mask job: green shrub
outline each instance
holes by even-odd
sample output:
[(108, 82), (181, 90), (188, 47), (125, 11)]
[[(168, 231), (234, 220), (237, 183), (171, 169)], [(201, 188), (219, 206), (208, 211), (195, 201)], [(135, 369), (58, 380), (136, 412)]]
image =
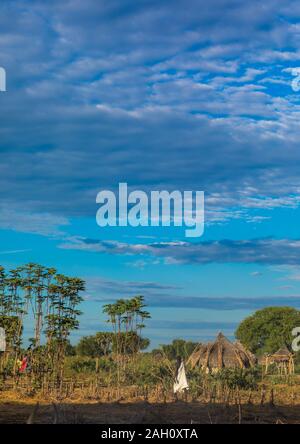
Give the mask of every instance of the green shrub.
[(231, 369), (228, 368), (220, 370), (216, 375), (213, 375), (213, 377), (224, 386), (233, 389), (242, 389), (247, 390), (251, 389), (253, 390), (257, 389), (257, 385), (259, 380), (260, 375), (257, 368), (245, 369)]

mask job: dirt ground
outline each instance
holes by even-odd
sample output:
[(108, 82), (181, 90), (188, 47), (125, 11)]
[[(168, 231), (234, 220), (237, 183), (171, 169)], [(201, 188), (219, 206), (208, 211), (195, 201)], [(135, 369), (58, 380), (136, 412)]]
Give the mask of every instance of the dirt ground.
[(0, 424), (26, 424), (29, 418), (31, 423), (37, 423), (106, 424), (136, 424), (140, 423), (151, 424), (189, 424), (193, 423), (208, 424), (240, 423), (247, 424), (295, 424), (300, 423), (300, 405), (270, 407), (269, 405), (261, 406), (246, 405), (226, 407), (218, 404), (206, 404), (195, 402), (186, 403), (182, 401), (162, 404), (150, 404), (146, 402), (124, 403), (102, 403), (70, 404), (42, 404), (37, 407), (35, 403), (25, 402), (0, 402)]
[[(186, 403), (182, 399), (176, 402), (172, 396), (164, 401), (160, 397), (150, 396), (146, 402), (142, 397), (137, 397), (125, 387), (123, 393), (115, 393), (105, 388), (100, 390), (98, 398), (90, 396), (86, 390), (76, 389), (69, 398), (58, 397), (53, 394), (44, 395), (40, 393), (33, 394), (24, 389), (0, 391), (0, 424), (24, 424), (28, 423), (45, 424), (54, 423), (77, 424), (214, 424), (235, 424), (300, 424), (300, 386), (282, 385), (274, 387), (265, 387), (265, 395), (262, 399), (261, 390), (251, 392), (250, 399), (248, 392), (242, 392), (240, 399), (241, 405), (237, 405), (237, 399), (233, 397), (229, 406), (216, 402), (209, 402), (206, 398), (194, 402), (190, 397)], [(116, 398), (110, 398), (113, 394)], [(110, 393), (110, 397), (106, 396)]]

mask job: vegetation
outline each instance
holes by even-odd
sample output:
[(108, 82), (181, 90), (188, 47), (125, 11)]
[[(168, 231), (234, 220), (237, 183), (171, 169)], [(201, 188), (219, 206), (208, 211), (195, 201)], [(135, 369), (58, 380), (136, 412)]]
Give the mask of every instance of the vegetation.
[[(152, 351), (147, 351), (151, 342), (143, 336), (146, 320), (151, 318), (142, 295), (127, 299), (120, 299), (103, 307), (110, 330), (81, 338), (76, 346), (70, 344), (70, 333), (79, 328), (81, 293), (86, 285), (81, 279), (62, 275), (52, 268), (48, 268), (35, 264), (28, 264), (13, 270), (7, 271), (0, 266), (0, 326), (6, 330), (7, 351), (0, 356), (0, 374), (2, 378), (2, 388), (9, 382), (16, 390), (24, 384), (30, 394), (37, 391), (62, 398), (69, 396), (79, 387), (84, 388), (86, 397), (98, 397), (100, 388), (106, 388), (108, 392), (107, 399), (111, 399), (111, 393), (116, 390), (114, 399), (121, 399), (122, 390), (130, 390), (146, 399), (154, 395), (160, 400), (165, 400), (171, 395), (179, 357), (186, 361), (198, 344), (180, 339), (173, 340), (171, 344), (165, 344)], [(291, 333), (293, 328), (300, 325), (300, 312), (291, 308), (270, 307), (259, 311), (243, 321), (237, 329), (236, 335), (243, 345), (256, 354), (271, 353), (285, 345), (289, 347), (293, 339)], [(259, 367), (241, 369), (227, 368), (208, 374), (200, 368), (191, 368), (187, 365), (187, 373), (189, 384), (189, 395), (191, 399), (220, 400), (227, 403), (229, 399), (240, 398), (240, 392), (257, 392), (262, 383), (262, 372)], [(32, 335), (28, 346), (24, 349), (23, 327), (25, 322), (32, 324)], [(280, 376), (270, 379), (272, 387), (284, 380)], [(296, 379), (290, 376), (286, 382), (290, 387), (294, 386)], [(21, 370), (24, 357), (27, 361), (27, 366)]]
[(112, 353), (113, 334), (108, 332), (99, 332), (92, 336), (86, 336), (81, 338), (76, 348), (77, 355), (84, 356), (94, 358), (98, 357), (107, 356)]
[(181, 339), (174, 339), (171, 344), (163, 345), (161, 345), (160, 349), (157, 349), (153, 350), (154, 355), (155, 354), (161, 354), (168, 358), (170, 360), (175, 360), (178, 356), (184, 359), (185, 360), (189, 357), (194, 350), (198, 344), (190, 341), (186, 341)]
[[(81, 301), (80, 292), (84, 290), (84, 283), (81, 279), (68, 277), (57, 273), (54, 268), (47, 268), (37, 264), (29, 264), (6, 272), (4, 268), (0, 267), (0, 326), (5, 329), (7, 337), (7, 350), (1, 358), (1, 363), (0, 367), (3, 377), (7, 377), (10, 373), (14, 378), (20, 377), (20, 359), (26, 355), (27, 364), (30, 360), (30, 373), (32, 381), (40, 383), (43, 378), (53, 378), (58, 384), (63, 380), (64, 363), (69, 344), (68, 339), (71, 332), (79, 327), (78, 317), (80, 313), (77, 307)], [(22, 349), (22, 338), (24, 321), (26, 317), (33, 319), (33, 335), (26, 353)], [(42, 346), (42, 335), (45, 343)]]
[(150, 313), (144, 310), (146, 306), (144, 302), (144, 296), (137, 296), (131, 299), (119, 299), (113, 304), (104, 305), (103, 312), (108, 315), (108, 322), (112, 325), (114, 333), (114, 345), (116, 354), (121, 355), (128, 353), (137, 353), (140, 349), (145, 348), (146, 344), (142, 342), (141, 332), (145, 326), (144, 321), (150, 318)]
[(261, 310), (257, 311), (251, 316), (247, 318), (241, 323), (236, 331), (236, 336), (249, 350), (258, 355), (262, 355), (264, 353), (273, 353), (285, 345), (289, 350), (293, 340), (292, 332), (293, 328), (300, 325), (300, 311), (289, 307), (268, 307)]
[(137, 353), (137, 352), (145, 349), (149, 346), (150, 342), (147, 338), (143, 338), (135, 333), (137, 332), (127, 331), (129, 332), (121, 332), (117, 334), (108, 332), (99, 332), (94, 335), (81, 338), (76, 348), (77, 355), (95, 358), (98, 358), (104, 356), (108, 356), (114, 353), (118, 354), (119, 353), (128, 355)]

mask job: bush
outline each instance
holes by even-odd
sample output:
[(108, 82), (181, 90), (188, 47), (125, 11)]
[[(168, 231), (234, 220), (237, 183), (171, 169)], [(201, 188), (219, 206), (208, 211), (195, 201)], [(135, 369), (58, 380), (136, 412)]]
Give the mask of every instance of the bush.
[(259, 372), (257, 368), (245, 369), (231, 369), (222, 369), (215, 375), (213, 377), (224, 386), (226, 386), (231, 389), (236, 389), (253, 390), (257, 389), (258, 382), (260, 377)]
[(82, 357), (76, 357), (70, 360), (70, 369), (77, 373), (91, 373), (96, 371), (96, 362), (94, 359)]
[(173, 380), (172, 374), (170, 370), (170, 363), (165, 360), (161, 359), (155, 359), (150, 355), (144, 354), (146, 355), (140, 355), (138, 359), (133, 361), (128, 364), (126, 371), (126, 382), (128, 385), (132, 384), (142, 386), (154, 386), (160, 384), (170, 387)]

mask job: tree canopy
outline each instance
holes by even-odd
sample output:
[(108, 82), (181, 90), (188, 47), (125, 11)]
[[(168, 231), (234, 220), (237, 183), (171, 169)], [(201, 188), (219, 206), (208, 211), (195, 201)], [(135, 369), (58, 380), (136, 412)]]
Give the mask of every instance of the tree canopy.
[(186, 341), (182, 339), (174, 339), (171, 344), (165, 344), (160, 346), (160, 349), (157, 349), (153, 350), (153, 354), (162, 354), (168, 358), (168, 359), (173, 360), (177, 358), (178, 356), (184, 359), (187, 359), (194, 350), (198, 344), (194, 342), (190, 341)]
[(267, 307), (257, 311), (251, 316), (242, 321), (235, 333), (238, 340), (239, 340), (251, 351), (256, 354), (260, 355), (264, 353), (273, 353), (285, 345), (290, 350), (293, 339), (292, 331), (295, 327), (300, 326), (300, 311), (290, 307)]
[(112, 342), (113, 334), (109, 332), (99, 332), (94, 335), (89, 336), (85, 336), (81, 338), (76, 348), (77, 353), (82, 356), (88, 356), (94, 358), (104, 356), (106, 356), (110, 354), (112, 350)]

